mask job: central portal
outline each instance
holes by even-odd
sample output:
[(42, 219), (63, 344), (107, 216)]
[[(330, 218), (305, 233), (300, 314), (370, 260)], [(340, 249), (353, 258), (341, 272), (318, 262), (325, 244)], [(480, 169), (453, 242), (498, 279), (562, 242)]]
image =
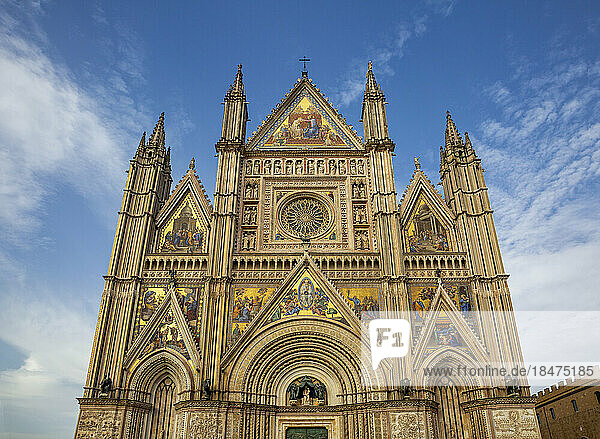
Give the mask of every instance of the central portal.
[(327, 429), (323, 427), (315, 428), (295, 427), (286, 429), (286, 439), (328, 439), (328, 434)]

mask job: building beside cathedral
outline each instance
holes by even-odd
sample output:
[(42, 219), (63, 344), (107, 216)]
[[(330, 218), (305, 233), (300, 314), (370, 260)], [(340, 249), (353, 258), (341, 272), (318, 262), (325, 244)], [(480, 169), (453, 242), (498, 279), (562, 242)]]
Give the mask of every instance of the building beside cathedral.
[[(422, 171), (417, 158), (411, 181), (399, 200), (392, 164), (395, 145), (388, 134), (384, 96), (369, 63), (362, 109), (363, 138), (356, 133), (305, 72), (251, 136), (246, 135), (248, 115), (241, 65), (225, 97), (222, 130), (216, 145), (218, 168), (213, 201), (208, 198), (192, 161), (187, 172), (172, 189), (170, 150), (165, 147), (164, 114), (147, 140), (144, 133), (130, 165), (102, 299), (86, 383), (76, 429), (75, 438), (207, 439), (212, 438), (327, 439), (411, 439), (540, 438), (533, 401), (525, 381), (509, 387), (472, 379), (425, 377), (400, 385), (394, 382), (395, 369), (386, 362), (374, 372), (364, 360), (360, 315), (365, 312), (399, 312), (409, 316), (415, 328), (410, 350), (397, 367), (410, 370), (411, 365), (469, 364), (501, 358), (520, 361), (521, 352), (481, 162), (466, 132), (463, 139), (448, 113), (444, 144), (439, 151), (443, 198)], [(480, 320), (475, 324), (460, 317), (460, 311), (504, 311), (504, 321)], [(444, 313), (440, 321), (423, 319), (427, 312)], [(468, 357), (466, 345), (477, 358)]]

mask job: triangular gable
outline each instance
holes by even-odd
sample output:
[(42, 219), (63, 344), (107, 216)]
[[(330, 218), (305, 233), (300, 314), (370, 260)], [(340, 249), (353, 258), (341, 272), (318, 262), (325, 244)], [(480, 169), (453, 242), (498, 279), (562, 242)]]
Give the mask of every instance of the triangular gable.
[(158, 233), (156, 251), (175, 252), (190, 251), (207, 252), (208, 236), (210, 229), (210, 217), (212, 208), (203, 187), (191, 164), (190, 168), (178, 184), (157, 216), (157, 223)]
[[(142, 358), (158, 349), (169, 349), (179, 353), (193, 364), (198, 364), (200, 357), (197, 347), (197, 342), (181, 307), (186, 305), (185, 297), (178, 299), (179, 294), (172, 284), (168, 289), (162, 301), (147, 323), (140, 328), (140, 332), (125, 358), (125, 365), (130, 366)], [(197, 306), (202, 304), (197, 302)]]
[(310, 317), (327, 319), (349, 327), (359, 335), (361, 330), (358, 316), (354, 313), (350, 304), (317, 266), (309, 255), (305, 254), (303, 258), (297, 265), (286, 277), (276, 292), (272, 294), (267, 303), (252, 321), (238, 339), (231, 344), (228, 351), (228, 356), (250, 340), (264, 327), (276, 322), (293, 318)]
[(450, 251), (457, 251), (456, 235), (454, 231), (455, 216), (445, 203), (441, 196), (421, 170), (416, 169), (400, 204), (400, 214), (405, 248), (407, 252)]
[(489, 356), (483, 344), (475, 334), (469, 324), (456, 306), (455, 302), (450, 298), (440, 282), (437, 289), (429, 310), (425, 315), (424, 328), (420, 332), (413, 354), (413, 365), (423, 365), (427, 358), (439, 349), (462, 349), (468, 351), (473, 360), (483, 364), (488, 360)]
[(345, 119), (334, 109), (327, 99), (313, 83), (310, 79), (304, 77), (299, 79), (294, 87), (263, 122), (247, 142), (247, 149), (266, 149), (283, 150), (291, 148), (337, 148), (364, 149), (363, 142), (353, 128), (347, 124)]

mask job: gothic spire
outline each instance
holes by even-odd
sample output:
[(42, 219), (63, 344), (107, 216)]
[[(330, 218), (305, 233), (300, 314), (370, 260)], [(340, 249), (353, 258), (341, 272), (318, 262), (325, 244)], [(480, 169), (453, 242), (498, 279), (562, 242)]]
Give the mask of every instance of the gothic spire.
[(366, 80), (367, 78), (366, 84), (365, 93), (381, 91), (376, 81), (372, 68), (372, 63), (370, 60), (368, 63), (368, 68), (366, 76)]
[(233, 83), (229, 88), (224, 99), (224, 113), (221, 140), (225, 141), (244, 142), (246, 133), (246, 124), (248, 119), (246, 98), (244, 90), (242, 69), (242, 65), (239, 64)]
[(164, 148), (165, 142), (164, 118), (164, 112), (162, 112), (159, 118), (149, 139), (149, 144), (155, 146), (163, 146)]
[(243, 95), (244, 93), (243, 75), (242, 70), (242, 64), (238, 64), (238, 68), (234, 80), (227, 93), (227, 96), (231, 97), (236, 96)]
[(138, 148), (138, 150), (143, 148), (146, 144), (146, 132), (144, 131), (141, 137), (140, 142)]
[(366, 83), (363, 101), (363, 105), (361, 121), (363, 122), (364, 136), (365, 142), (376, 142), (385, 140), (393, 148), (392, 144), (389, 138), (385, 106), (385, 97), (376, 81), (373, 71), (371, 60), (369, 61), (366, 76)]
[(447, 111), (446, 119), (447, 118), (446, 124), (445, 137), (445, 144), (446, 148), (456, 146), (460, 146), (463, 144), (462, 139), (452, 119), (451, 115), (449, 111)]

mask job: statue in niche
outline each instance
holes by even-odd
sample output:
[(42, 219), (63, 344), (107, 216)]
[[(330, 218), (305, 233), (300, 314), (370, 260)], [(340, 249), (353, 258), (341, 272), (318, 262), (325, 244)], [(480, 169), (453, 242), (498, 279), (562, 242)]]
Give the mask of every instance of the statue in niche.
[(356, 160), (352, 159), (351, 161), (350, 159), (350, 174), (352, 175), (356, 175), (356, 170), (357, 172), (356, 165)]
[(368, 249), (369, 244), (368, 243), (368, 232), (366, 231), (357, 231), (355, 234), (355, 247), (360, 250), (367, 249)]
[(362, 159), (359, 159), (358, 162), (358, 173), (359, 175), (363, 175), (364, 173), (364, 163)]
[(310, 389), (307, 385), (304, 389), (302, 400), (302, 404), (305, 405), (311, 405), (311, 402)]
[(281, 160), (275, 160), (274, 163), (274, 174), (281, 174), (282, 170)]
[(254, 250), (255, 248), (255, 233), (253, 232), (243, 232), (242, 239), (242, 250)]
[(326, 404), (327, 393), (325, 385), (318, 380), (309, 376), (303, 376), (295, 380), (288, 386), (287, 390), (288, 400), (291, 405), (322, 405)]
[(294, 382), (293, 381), (288, 388), (289, 396), (290, 401), (296, 401), (299, 399), (299, 395), (300, 389), (298, 385)]
[(252, 198), (252, 194), (253, 190), (252, 189), (252, 185), (251, 183), (247, 183), (245, 187), (245, 198), (250, 199)]
[(332, 159), (330, 159), (328, 163), (329, 165), (329, 174), (331, 175), (335, 175), (336, 173), (336, 161)]
[(320, 403), (325, 401), (325, 386), (319, 382), (318, 381), (315, 385), (315, 392), (316, 396)]
[(260, 175), (260, 160), (255, 160), (254, 163), (254, 174), (256, 175)]
[(256, 224), (257, 216), (257, 210), (256, 206), (246, 206), (245, 209), (244, 213), (243, 218), (245, 224)]
[(271, 173), (271, 160), (265, 160), (264, 165), (264, 172), (265, 174), (270, 175)]
[(360, 199), (365, 199), (366, 197), (366, 191), (364, 182), (360, 181), (352, 184), (352, 194), (353, 198)]
[(339, 174), (341, 175), (345, 175), (346, 173), (346, 161), (344, 160), (340, 160), (338, 164), (339, 170)]
[(365, 206), (357, 206), (354, 211), (354, 222), (358, 224), (365, 224), (367, 221), (366, 209)]
[(315, 171), (314, 164), (314, 160), (310, 159), (308, 160), (307, 161), (307, 172), (309, 175), (313, 175)]
[(295, 164), (295, 172), (297, 175), (301, 175), (303, 172), (303, 164), (301, 160), (297, 160)]
[(317, 174), (319, 174), (321, 175), (325, 173), (324, 165), (324, 161), (322, 160), (318, 160), (317, 163)]
[(247, 175), (251, 175), (252, 173), (252, 162), (251, 160), (246, 162), (246, 173)]
[(291, 160), (287, 160), (285, 166), (285, 171), (286, 175), (291, 175), (293, 172), (293, 163)]

